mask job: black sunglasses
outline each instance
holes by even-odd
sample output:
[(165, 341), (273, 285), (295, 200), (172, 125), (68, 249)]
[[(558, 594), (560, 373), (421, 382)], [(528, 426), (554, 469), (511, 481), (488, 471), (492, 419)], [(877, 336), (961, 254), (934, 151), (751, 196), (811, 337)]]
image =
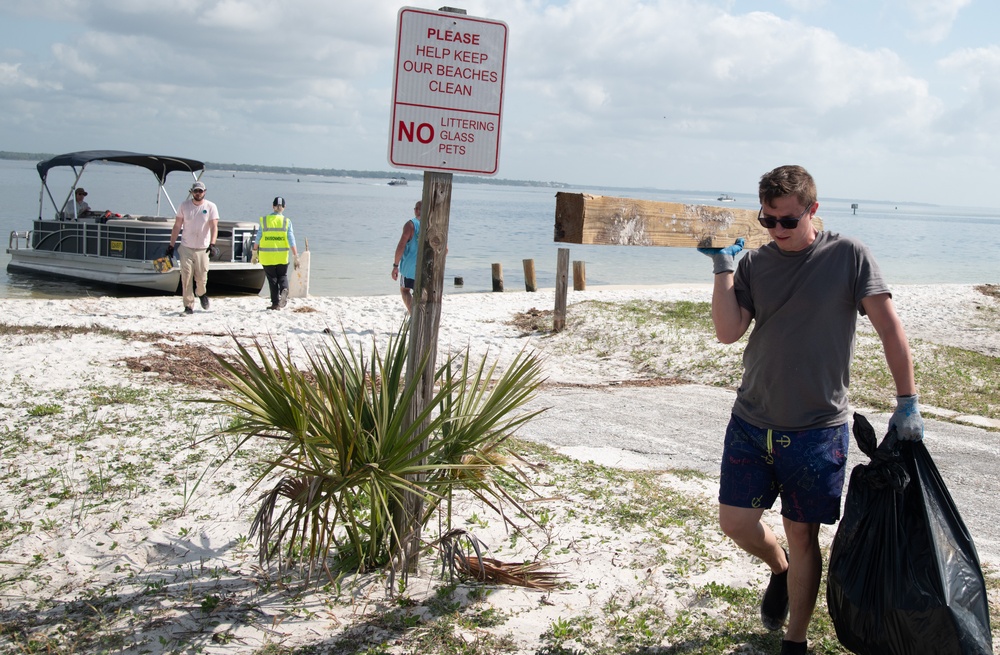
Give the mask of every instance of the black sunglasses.
[(205, 193), (205, 190), (199, 189), (195, 189), (191, 191), (192, 194), (201, 193)]
[(761, 207), (758, 217), (759, 224), (768, 229), (774, 229), (779, 223), (782, 228), (790, 230), (795, 229), (798, 225), (800, 220), (808, 214), (814, 203), (810, 203), (802, 214), (798, 218), (788, 217), (779, 218), (763, 215), (763, 207)]

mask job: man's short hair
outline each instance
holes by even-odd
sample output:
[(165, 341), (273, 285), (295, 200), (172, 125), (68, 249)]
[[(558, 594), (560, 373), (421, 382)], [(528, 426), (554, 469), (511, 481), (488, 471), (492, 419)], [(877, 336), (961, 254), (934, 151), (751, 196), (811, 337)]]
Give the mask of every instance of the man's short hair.
[(762, 176), (759, 183), (759, 199), (762, 205), (771, 205), (775, 199), (790, 196), (795, 196), (803, 206), (810, 206), (817, 201), (817, 192), (814, 179), (803, 167), (796, 165), (784, 165), (776, 168)]

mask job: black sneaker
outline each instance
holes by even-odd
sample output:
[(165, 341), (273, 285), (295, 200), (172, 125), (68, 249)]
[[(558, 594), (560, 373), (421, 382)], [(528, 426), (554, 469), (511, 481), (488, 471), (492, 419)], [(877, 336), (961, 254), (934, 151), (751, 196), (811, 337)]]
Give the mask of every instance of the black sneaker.
[(210, 302), (209, 298), (207, 294), (203, 294), (200, 298), (200, 303), (203, 310), (208, 310), (210, 306)]
[(278, 307), (283, 308), (287, 305), (288, 295), (289, 292), (287, 288), (280, 290), (279, 294), (279, 298)]
[(279, 305), (275, 304), (272, 304), (266, 309), (271, 310), (278, 310), (280, 309)]
[[(781, 629), (788, 615), (789, 607), (787, 584), (787, 569), (780, 574), (771, 573), (769, 584), (763, 596), (760, 609), (762, 623), (767, 630), (776, 631)], [(785, 552), (787, 562), (788, 558), (787, 550)]]
[(183, 313), (186, 315), (191, 314), (193, 314), (193, 308), (191, 307), (187, 307), (187, 305), (184, 309)]
[(780, 655), (807, 655), (807, 642), (794, 642), (786, 640), (782, 640)]

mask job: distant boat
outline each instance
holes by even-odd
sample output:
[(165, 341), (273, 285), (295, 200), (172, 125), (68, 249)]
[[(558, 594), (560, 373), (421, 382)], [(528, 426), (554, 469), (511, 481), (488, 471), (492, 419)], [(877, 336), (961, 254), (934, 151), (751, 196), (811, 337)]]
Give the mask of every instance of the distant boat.
[(406, 186), (408, 183), (405, 178), (392, 178), (388, 183), (388, 185), (393, 186)]
[(717, 199), (718, 201), (723, 202), (735, 202), (735, 198), (727, 194), (721, 194)]

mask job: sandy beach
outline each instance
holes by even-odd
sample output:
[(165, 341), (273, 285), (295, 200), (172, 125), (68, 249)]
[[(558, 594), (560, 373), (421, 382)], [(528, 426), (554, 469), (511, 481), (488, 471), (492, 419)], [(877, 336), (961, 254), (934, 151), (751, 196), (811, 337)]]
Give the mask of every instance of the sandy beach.
[[(431, 556), (405, 590), (406, 604), (388, 595), (378, 574), (307, 587), (260, 566), (248, 532), (255, 505), (243, 493), (252, 477), (254, 453), (220, 464), (229, 444), (207, 437), (228, 419), (218, 405), (193, 402), (221, 392), (188, 370), (257, 337), (301, 357), (337, 337), (366, 351), (395, 333), (406, 316), (398, 296), (292, 298), (284, 312), (266, 311), (267, 301), (257, 297), (214, 297), (210, 310), (183, 317), (179, 297), (0, 301), (3, 470), (0, 525), (0, 650), (23, 653), (31, 635), (51, 652), (173, 653), (430, 652), (423, 640), (433, 630), (438, 590), (445, 585)], [(488, 508), (466, 501), (456, 522), (490, 546), (492, 556), (509, 561), (540, 561), (568, 583), (553, 591), (459, 585), (457, 604), (480, 622), (448, 624), (477, 652), (536, 653), (571, 642), (578, 652), (602, 652), (585, 635), (607, 640), (623, 623), (637, 635), (637, 616), (655, 626), (651, 643), (677, 646), (673, 652), (702, 652), (714, 633), (725, 632), (738, 653), (766, 653), (776, 642), (751, 614), (744, 617), (713, 595), (718, 589), (754, 597), (764, 585), (766, 570), (738, 550), (712, 525), (718, 459), (742, 345), (721, 346), (697, 330), (637, 331), (621, 318), (634, 302), (708, 303), (710, 285), (570, 291), (567, 330), (554, 335), (545, 328), (554, 292), (445, 295), (438, 354), (465, 351), (506, 364), (524, 349), (541, 354), (546, 380), (530, 407), (548, 410), (520, 431), (529, 458), (545, 463), (532, 474), (541, 495), (530, 507), (546, 519), (514, 536)], [(988, 499), (1000, 484), (1000, 402), (996, 388), (985, 391), (994, 415), (927, 405), (927, 440), (979, 548), (992, 587), (991, 606), (997, 626), (1000, 514)], [(894, 286), (894, 299), (918, 358), (947, 345), (992, 358), (1000, 357), (1000, 298), (972, 285)], [(686, 507), (692, 516), (627, 518), (628, 504), (656, 493)], [(875, 337), (868, 321), (860, 320), (858, 353), (870, 352)], [(879, 430), (886, 426), (885, 407), (862, 406)], [(827, 545), (836, 528), (822, 531)], [(853, 450), (851, 465), (865, 461)]]

